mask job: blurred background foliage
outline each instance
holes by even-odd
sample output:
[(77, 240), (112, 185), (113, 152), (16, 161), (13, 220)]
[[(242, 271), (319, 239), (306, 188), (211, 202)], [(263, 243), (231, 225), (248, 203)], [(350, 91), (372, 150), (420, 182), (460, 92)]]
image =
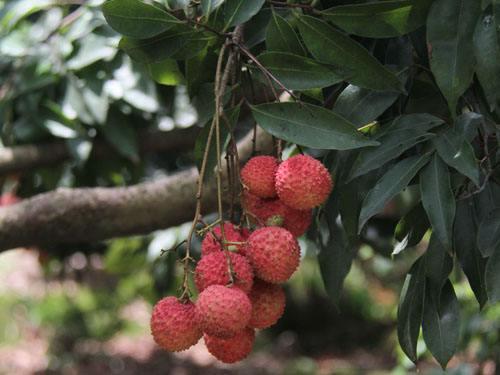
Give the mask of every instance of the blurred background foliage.
[[(39, 355), (44, 359), (29, 370), (47, 373), (141, 373), (181, 368), (208, 373), (217, 372), (308, 374), (406, 373), (416, 370), (398, 347), (395, 321), (399, 293), (403, 279), (411, 264), (425, 249), (425, 241), (419, 247), (391, 257), (393, 245), (382, 229), (372, 235), (372, 246), (363, 245), (348, 277), (338, 311), (326, 295), (320, 275), (315, 244), (305, 239), (301, 242), (305, 257), (300, 270), (287, 286), (288, 301), (285, 317), (265, 336), (260, 336), (257, 353), (235, 370), (221, 369), (218, 364), (197, 362), (187, 357), (176, 358), (164, 353), (133, 359), (145, 336), (148, 341), (148, 313), (153, 302), (163, 295), (175, 292), (179, 284), (175, 252), (162, 253), (186, 238), (188, 227), (180, 226), (145, 236), (113, 240), (103, 244), (75, 247), (71, 256), (58, 257), (53, 249), (32, 249), (0, 256), (1, 293), (0, 308), (0, 372), (9, 372), (17, 362), (11, 348), (23, 348), (26, 342), (48, 342)], [(107, 26), (100, 9), (103, 0), (12, 0), (0, 2), (0, 115), (2, 147), (63, 141), (71, 152), (71, 160), (56, 166), (42, 168), (3, 179), (3, 191), (14, 191), (21, 198), (62, 187), (129, 185), (148, 178), (178, 170), (192, 164), (194, 157), (189, 151), (158, 153), (146, 156), (140, 154), (138, 140), (141, 132), (166, 132), (199, 124), (206, 118), (203, 96), (192, 104), (175, 70), (158, 84), (153, 80), (147, 67), (133, 61), (118, 48), (119, 36)], [(463, 314), (459, 355), (452, 361), (450, 373), (470, 374), (488, 370), (500, 357), (500, 306), (487, 306), (480, 315), (478, 305), (462, 274), (457, 271), (453, 276)], [(122, 355), (105, 344), (123, 336), (131, 338), (134, 348)], [(113, 151), (105, 159), (92, 157), (92, 146), (99, 141), (107, 143)], [(427, 355), (418, 367), (425, 373), (437, 372), (435, 362)], [(399, 212), (409, 203), (403, 198), (392, 207)], [(16, 279), (28, 279), (26, 286), (16, 287)], [(425, 344), (421, 340), (418, 352), (425, 353)], [(23, 257), (36, 261), (25, 266)]]

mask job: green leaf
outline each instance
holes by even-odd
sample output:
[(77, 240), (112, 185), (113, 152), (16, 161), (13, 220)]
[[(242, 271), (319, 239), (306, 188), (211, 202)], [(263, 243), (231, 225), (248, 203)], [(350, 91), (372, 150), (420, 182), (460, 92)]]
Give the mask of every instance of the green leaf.
[(383, 90), (401, 92), (405, 91), (402, 83), (391, 70), (385, 67), (361, 45), (344, 34), (329, 25), (325, 22), (309, 16), (303, 16), (299, 18), (299, 29), (303, 39), (307, 47), (313, 56), (320, 62), (333, 65), (344, 70), (349, 69), (348, 74), (350, 75), (349, 82), (361, 87), (377, 90)]
[(477, 231), (477, 226), (474, 217), (474, 208), (472, 199), (458, 200), (454, 225), (454, 249), (457, 255), (458, 260), (466, 276), (480, 306), (483, 307), (487, 300), (485, 280), (485, 273), (486, 261), (482, 256), (477, 247), (476, 239)]
[(401, 292), (397, 316), (397, 325), (398, 339), (401, 347), (404, 352), (413, 362), (417, 362), (417, 346), (418, 338), (423, 317), (423, 312), (425, 292), (425, 262), (421, 256), (413, 265), (408, 273), (403, 287)]
[(207, 16), (211, 13), (221, 5), (223, 4), (224, 0), (201, 0), (201, 6), (203, 14), (203, 15)]
[(491, 256), (496, 249), (500, 247), (500, 208), (495, 208), (488, 212), (488, 213), (479, 224), (477, 235), (477, 246), (480, 251), (483, 255), (485, 257)]
[(486, 267), (485, 277), (486, 281), (486, 287), (488, 298), (491, 304), (494, 304), (500, 302), (500, 246), (497, 246), (494, 252), (488, 260)]
[(367, 173), (382, 166), (388, 162), (396, 158), (415, 145), (431, 138), (434, 135), (426, 131), (443, 123), (443, 121), (433, 116), (426, 114), (412, 114), (401, 116), (394, 120), (390, 127), (377, 138), (381, 145), (376, 148), (362, 150), (359, 155), (352, 169), (350, 179), (354, 178)]
[(440, 298), (438, 301), (435, 293), (431, 293), (430, 289), (430, 285), (426, 285), (426, 291), (424, 305), (424, 310), (422, 326), (423, 330), (423, 336), (428, 349), (444, 369), (449, 361), (456, 351), (458, 345), (460, 324), (459, 307), (457, 299), (451, 283), (448, 279), (441, 292)]
[(365, 89), (354, 85), (350, 85), (344, 89), (337, 99), (333, 110), (337, 113), (353, 123), (357, 126), (363, 126), (376, 119), (387, 109), (394, 103), (399, 96), (399, 93), (393, 92), (384, 92)]
[(125, 36), (137, 39), (144, 39), (153, 37), (166, 31), (176, 24), (181, 23), (178, 19), (158, 7), (139, 0), (108, 0), (103, 4), (102, 8), (104, 16), (109, 25), (115, 30)]
[(442, 289), (450, 274), (453, 267), (453, 260), (447, 251), (447, 250), (439, 240), (435, 232), (433, 232), (430, 239), (425, 255), (425, 263), (426, 273), (429, 289), (426, 293), (432, 293), (436, 296), (436, 300), (438, 300)]
[(474, 152), (470, 143), (458, 132), (454, 128), (450, 128), (438, 133), (436, 137), (434, 137), (432, 141), (439, 155), (447, 164), (472, 180), (475, 184), (479, 186), (479, 168), (474, 155)]
[(168, 86), (176, 86), (184, 82), (184, 77), (180, 71), (176, 60), (172, 59), (168, 59), (157, 63), (148, 64), (148, 70), (150, 75), (157, 83)]
[(400, 242), (395, 247), (392, 255), (396, 255), (408, 247), (416, 246), (422, 239), (429, 228), (430, 224), (426, 213), (422, 205), (420, 203), (415, 206), (405, 215), (401, 219), (398, 223), (395, 230), (395, 239)]
[(134, 162), (139, 162), (139, 153), (137, 141), (137, 135), (135, 129), (129, 121), (127, 117), (122, 115), (115, 111), (109, 118), (108, 122), (102, 128), (103, 133), (107, 141), (115, 148), (118, 153)]
[(363, 206), (360, 214), (360, 218), (358, 230), (360, 233), (369, 218), (382, 211), (386, 203), (405, 188), (415, 176), (418, 172), (428, 161), (429, 155), (410, 157), (399, 162), (380, 178), (372, 190), (369, 191), (363, 202)]
[(476, 60), (476, 73), (484, 92), (491, 111), (493, 111), (498, 104), (500, 89), (500, 64), (497, 63), (500, 61), (500, 45), (497, 36), (498, 21), (495, 16), (490, 12), (485, 12), (478, 20), (474, 33), (473, 41)]
[(307, 52), (306, 52), (295, 31), (286, 19), (280, 16), (273, 11), (272, 14), (272, 18), (267, 28), (266, 37), (266, 46), (268, 51), (287, 52), (297, 55), (306, 56)]
[(327, 87), (339, 82), (343, 81), (344, 77), (339, 76), (328, 67), (320, 64), (311, 59), (305, 57), (283, 52), (266, 52), (258, 56), (259, 62), (266, 68), (286, 87), (291, 90), (304, 90)]
[(425, 24), (427, 14), (430, 6), (433, 0), (398, 0), (392, 1), (376, 2), (338, 6), (327, 9), (321, 12), (324, 18), (343, 29), (348, 33), (371, 38), (386, 38), (400, 36), (415, 30)]
[(476, 0), (436, 0), (430, 10), (427, 23), (427, 35), (431, 69), (442, 92), (446, 98), (452, 115), (456, 114), (458, 100), (472, 82), (474, 70), (474, 51), (472, 37), (480, 10), (480, 2)]
[(264, 4), (266, 0), (254, 0), (250, 1), (246, 0), (226, 0), (224, 11), (224, 23), (225, 25), (224, 30), (226, 30), (233, 26), (239, 25), (247, 21), (255, 15), (257, 14)]
[(91, 153), (92, 149), (92, 142), (87, 139), (82, 137), (83, 138), (77, 138), (69, 139), (65, 142), (70, 153), (72, 158), (76, 163), (79, 166), (83, 165), (88, 159)]
[(378, 145), (378, 142), (370, 140), (357, 131), (354, 125), (331, 111), (315, 105), (287, 102), (289, 103), (277, 103), (263, 104), (251, 107), (254, 118), (260, 126), (273, 135), (284, 140), (308, 147), (320, 149), (330, 149), (345, 150)]
[(185, 25), (179, 25), (172, 28), (166, 32), (153, 38), (141, 40), (137, 39), (133, 39), (125, 37), (121, 39), (119, 46), (123, 50), (136, 61), (144, 63), (152, 63), (161, 61), (173, 57), (174, 54), (184, 49), (188, 43), (195, 42), (202, 42), (201, 45), (197, 45), (197, 50), (192, 48), (189, 52), (194, 56), (201, 51), (212, 37), (204, 33), (196, 31), (190, 27)]
[(434, 234), (446, 249), (451, 249), (452, 243), (452, 231), (456, 208), (454, 195), (451, 187), (450, 174), (447, 166), (436, 153), (434, 155), (429, 164), (423, 168), (420, 174), (420, 188), (423, 206), (427, 212)]

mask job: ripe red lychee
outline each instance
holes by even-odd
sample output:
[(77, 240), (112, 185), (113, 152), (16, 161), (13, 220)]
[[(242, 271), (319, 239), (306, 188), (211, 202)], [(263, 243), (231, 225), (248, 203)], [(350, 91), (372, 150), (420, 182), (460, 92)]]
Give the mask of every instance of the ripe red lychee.
[(255, 338), (255, 331), (250, 328), (245, 328), (230, 338), (226, 339), (213, 336), (206, 334), (204, 336), (204, 341), (209, 352), (216, 358), (225, 363), (234, 363), (242, 360), (249, 355), (252, 349)]
[(286, 299), (285, 294), (281, 286), (264, 282), (260, 280), (256, 280), (252, 289), (249, 295), (252, 305), (252, 315), (248, 325), (249, 327), (262, 329), (267, 328), (275, 324), (284, 313)]
[(18, 203), (21, 199), (11, 192), (9, 192), (2, 194), (0, 197), (0, 206), (5, 206), (12, 205)]
[(299, 237), (306, 232), (311, 223), (312, 217), (312, 210), (297, 210), (287, 206), (279, 199), (262, 199), (249, 193), (245, 193), (243, 197), (243, 204), (245, 209), (249, 214), (250, 218), (257, 222), (258, 225), (265, 226), (281, 226), (291, 232), (295, 237)]
[(263, 198), (270, 198), (276, 196), (275, 183), (275, 176), (278, 166), (278, 161), (275, 157), (269, 156), (257, 156), (250, 159), (241, 170), (241, 178), (243, 183), (251, 193)]
[(246, 254), (254, 268), (255, 276), (265, 281), (272, 283), (282, 283), (287, 281), (298, 267), (300, 259), (300, 249), (297, 241), (293, 235), (286, 229), (279, 227), (265, 227), (256, 230), (251, 234), (248, 240)]
[[(226, 285), (230, 282), (230, 278), (228, 262), (226, 255), (223, 251), (219, 251), (204, 256), (198, 263), (195, 270), (195, 283), (200, 293), (210, 285)], [(234, 285), (247, 293), (251, 290), (253, 283), (253, 271), (251, 266), (247, 259), (243, 256), (235, 253), (226, 253), (229, 256), (233, 273)]]
[(202, 331), (195, 314), (195, 305), (190, 302), (181, 302), (176, 298), (171, 296), (161, 299), (154, 307), (150, 323), (152, 336), (157, 344), (164, 349), (172, 352), (185, 350), (198, 342), (202, 335)]
[[(221, 251), (222, 249), (220, 242), (216, 238), (221, 239), (221, 231), (220, 224), (213, 229), (213, 235), (211, 232), (207, 233), (202, 242), (201, 247), (201, 253), (202, 257), (208, 254), (215, 252)], [(229, 222), (224, 222), (224, 232), (225, 238), (227, 242), (245, 242), (247, 239), (243, 236), (246, 234), (243, 230), (239, 230), (236, 226)], [(244, 247), (243, 245), (234, 244), (228, 244), (228, 250), (242, 252)]]
[(321, 204), (326, 200), (332, 189), (333, 183), (330, 175), (328, 171), (321, 162), (307, 155), (296, 155), (281, 163), (276, 174), (276, 189), (279, 197), (287, 206), (300, 210), (310, 209)]
[(196, 315), (204, 332), (210, 335), (225, 338), (231, 337), (246, 327), (251, 316), (251, 303), (247, 295), (241, 289), (219, 285), (211, 285), (201, 292), (196, 303)]

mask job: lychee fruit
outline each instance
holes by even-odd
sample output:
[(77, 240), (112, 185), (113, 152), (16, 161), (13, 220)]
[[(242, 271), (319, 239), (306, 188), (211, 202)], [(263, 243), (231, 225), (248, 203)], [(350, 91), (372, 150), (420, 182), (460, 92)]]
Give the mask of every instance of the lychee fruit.
[(201, 292), (196, 303), (196, 315), (204, 332), (210, 335), (225, 338), (231, 337), (246, 327), (250, 319), (252, 310), (251, 303), (248, 297), (241, 289), (219, 285), (211, 285)]
[(269, 156), (257, 156), (250, 159), (241, 170), (241, 179), (246, 188), (253, 194), (262, 198), (271, 198), (276, 196), (275, 181), (275, 177), (278, 166), (278, 161), (275, 157)]
[(321, 162), (307, 155), (296, 155), (281, 163), (276, 174), (276, 188), (279, 198), (287, 205), (292, 208), (300, 210), (310, 209), (320, 205), (327, 199), (332, 189), (333, 185), (331, 177), (329, 172)]
[(207, 348), (210, 353), (219, 360), (225, 363), (234, 363), (242, 360), (250, 354), (255, 340), (255, 330), (250, 328), (246, 328), (237, 333), (233, 337), (225, 339), (205, 334), (204, 339)]
[(243, 204), (245, 209), (249, 214), (250, 218), (257, 222), (258, 225), (265, 226), (280, 226), (290, 231), (295, 237), (299, 237), (306, 232), (311, 223), (312, 217), (312, 210), (297, 210), (287, 206), (279, 199), (262, 199), (249, 193), (245, 193), (243, 197)]
[(164, 349), (172, 352), (185, 350), (197, 343), (202, 336), (202, 330), (197, 320), (195, 312), (195, 305), (190, 302), (181, 302), (176, 298), (171, 296), (161, 299), (154, 307), (150, 323), (152, 336), (157, 344)]
[(234, 285), (247, 293), (251, 290), (253, 283), (253, 271), (251, 266), (247, 259), (243, 256), (235, 253), (228, 252), (226, 257), (226, 252), (220, 251), (205, 255), (198, 263), (195, 270), (195, 282), (198, 289), (201, 292), (211, 285), (227, 285), (230, 281), (229, 266), (227, 256), (229, 257), (233, 273)]
[(280, 285), (272, 284), (260, 280), (256, 280), (252, 289), (249, 295), (252, 305), (252, 315), (249, 323), (248, 324), (249, 327), (262, 329), (267, 328), (275, 324), (284, 313), (286, 298), (283, 289)]
[(265, 227), (255, 230), (250, 236), (247, 243), (246, 255), (254, 269), (255, 276), (265, 281), (272, 283), (282, 283), (287, 281), (298, 267), (300, 259), (300, 249), (297, 241), (293, 235), (286, 229), (279, 227)]
[[(213, 233), (211, 232), (207, 233), (202, 242), (201, 247), (201, 253), (202, 257), (214, 252), (222, 251), (222, 247), (220, 241), (218, 240), (222, 240), (221, 235), (221, 229), (219, 224), (213, 229)], [(245, 234), (244, 230), (239, 230), (236, 226), (229, 222), (224, 222), (224, 232), (225, 238), (227, 242), (238, 242), (242, 243), (246, 241)], [(232, 251), (243, 252), (244, 244), (228, 244), (227, 246), (228, 250)]]

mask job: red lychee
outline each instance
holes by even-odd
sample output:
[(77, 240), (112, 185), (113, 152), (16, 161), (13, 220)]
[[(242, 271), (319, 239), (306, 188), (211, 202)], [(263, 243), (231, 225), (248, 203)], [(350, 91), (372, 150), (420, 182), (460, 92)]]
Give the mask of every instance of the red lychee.
[(276, 187), (279, 198), (287, 205), (295, 209), (301, 210), (310, 209), (321, 204), (326, 200), (332, 189), (333, 185), (330, 174), (321, 162), (307, 155), (296, 155), (281, 163), (276, 174)]
[(287, 281), (298, 267), (300, 259), (300, 249), (297, 241), (293, 235), (286, 229), (279, 227), (265, 227), (256, 230), (251, 234), (248, 240), (246, 253), (254, 270), (256, 276), (265, 281), (272, 283), (282, 283)]
[(195, 305), (190, 302), (181, 302), (176, 298), (171, 296), (161, 299), (154, 307), (150, 323), (152, 336), (157, 344), (164, 349), (172, 352), (185, 350), (198, 342), (202, 335), (202, 331), (195, 314)]
[[(202, 257), (214, 252), (222, 251), (221, 243), (215, 237), (221, 239), (221, 229), (219, 224), (213, 230), (213, 235), (211, 232), (207, 233), (202, 242), (201, 247), (201, 253)], [(236, 226), (229, 222), (224, 222), (224, 232), (225, 238), (227, 242), (245, 242), (246, 238), (244, 237), (245, 233), (243, 230), (239, 230)], [(244, 248), (244, 245), (234, 244), (229, 244), (228, 249), (232, 251), (242, 252)]]
[(241, 170), (241, 178), (243, 183), (251, 193), (263, 198), (270, 198), (276, 196), (275, 183), (275, 176), (278, 166), (278, 161), (275, 157), (269, 156), (257, 156), (250, 159)]
[(219, 285), (211, 285), (200, 293), (196, 306), (196, 315), (204, 332), (210, 335), (225, 338), (231, 337), (246, 327), (251, 316), (251, 303), (247, 295), (241, 289)]
[(267, 328), (275, 324), (284, 313), (286, 299), (285, 294), (281, 286), (264, 282), (260, 280), (256, 280), (252, 289), (249, 295), (252, 305), (252, 316), (248, 325), (249, 327), (262, 329)]
[(204, 336), (204, 341), (209, 352), (216, 358), (225, 363), (234, 363), (243, 360), (251, 352), (255, 338), (255, 331), (250, 328), (246, 328), (237, 333), (233, 337), (226, 339), (217, 337), (206, 334)]
[(249, 193), (245, 193), (243, 197), (243, 204), (245, 209), (252, 219), (262, 226), (280, 226), (290, 231), (295, 237), (299, 237), (306, 232), (311, 223), (312, 217), (312, 210), (297, 210), (287, 206), (279, 199), (262, 199)]
[[(198, 263), (195, 270), (195, 283), (200, 293), (210, 285), (227, 285), (230, 281), (228, 261), (226, 255), (223, 251), (219, 251), (204, 256)], [(251, 289), (253, 284), (253, 271), (251, 266), (247, 259), (243, 256), (238, 254), (227, 252), (231, 261), (231, 265), (233, 272), (234, 286), (240, 288), (247, 294)]]

